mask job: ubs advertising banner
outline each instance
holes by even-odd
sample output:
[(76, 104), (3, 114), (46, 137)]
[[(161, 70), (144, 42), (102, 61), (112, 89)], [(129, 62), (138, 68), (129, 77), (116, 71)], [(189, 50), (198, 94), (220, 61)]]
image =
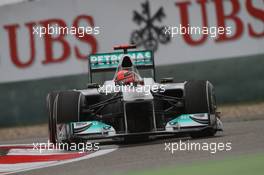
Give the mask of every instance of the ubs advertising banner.
[(168, 0), (164, 1), (158, 0), (147, 1), (143, 0), (85, 0), (41, 0), (41, 1), (22, 3), (0, 7), (0, 83), (29, 80), (58, 76), (88, 73), (88, 55), (100, 52), (111, 52), (113, 46), (132, 42), (138, 45), (141, 50), (149, 49), (154, 50), (156, 65), (168, 65), (187, 62), (195, 62), (199, 61), (262, 54), (264, 53), (264, 0)]

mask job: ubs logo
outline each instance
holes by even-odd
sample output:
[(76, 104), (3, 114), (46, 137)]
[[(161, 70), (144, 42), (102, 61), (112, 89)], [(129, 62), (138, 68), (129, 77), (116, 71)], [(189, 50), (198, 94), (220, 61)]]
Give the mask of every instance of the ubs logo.
[(131, 35), (130, 41), (132, 44), (136, 44), (139, 48), (139, 46), (143, 46), (145, 49), (150, 50), (157, 51), (159, 43), (163, 44), (167, 44), (170, 40), (170, 36), (165, 34), (164, 31), (165, 26), (158, 26), (153, 23), (157, 21), (161, 23), (162, 21), (166, 16), (164, 12), (163, 7), (160, 7), (152, 17), (151, 12), (150, 6), (148, 0), (146, 2), (141, 4), (142, 8), (142, 12), (140, 13), (136, 11), (133, 12), (133, 21), (141, 28), (133, 31)]

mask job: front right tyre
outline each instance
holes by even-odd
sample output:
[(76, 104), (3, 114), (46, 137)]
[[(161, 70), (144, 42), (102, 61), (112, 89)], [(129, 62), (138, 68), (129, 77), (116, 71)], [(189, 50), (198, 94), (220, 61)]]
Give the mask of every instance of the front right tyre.
[(69, 129), (67, 125), (72, 122), (76, 122), (80, 121), (80, 115), (81, 97), (82, 97), (80, 92), (76, 91), (63, 91), (59, 92), (52, 92), (48, 94), (47, 99), (47, 105), (49, 117), (49, 139), (51, 143), (55, 144), (59, 142), (69, 141), (70, 137)]

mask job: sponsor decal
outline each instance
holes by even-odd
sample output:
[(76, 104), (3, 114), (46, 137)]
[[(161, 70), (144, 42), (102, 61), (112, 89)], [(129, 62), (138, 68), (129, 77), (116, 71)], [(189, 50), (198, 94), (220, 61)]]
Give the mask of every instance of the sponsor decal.
[[(123, 42), (131, 42), (142, 48), (155, 51), (156, 65), (167, 65), (190, 62), (263, 54), (263, 40), (264, 34), (263, 27), (263, 1), (216, 0), (212, 1), (200, 0), (193, 1), (189, 0), (183, 1), (168, 0), (164, 1), (148, 1), (144, 0), (128, 1), (126, 7), (121, 3), (115, 3), (116, 8), (108, 8), (107, 2), (112, 5), (113, 1), (107, 1), (104, 7), (100, 1), (76, 1), (70, 0), (63, 3), (63, 11), (57, 12), (61, 5), (60, 1), (47, 0), (47, 6), (42, 6), (42, 2), (9, 5), (11, 8), (0, 7), (0, 29), (0, 54), (0, 83), (12, 82), (62, 76), (83, 74), (88, 72), (87, 59), (89, 55), (104, 51), (111, 50), (111, 46), (118, 44), (127, 44)], [(41, 11), (47, 11), (50, 13), (38, 13)], [(30, 18), (25, 11), (30, 11)], [(118, 20), (110, 16), (118, 16)], [(100, 11), (94, 9), (101, 7)], [(76, 9), (72, 10), (73, 5)]]
[(153, 65), (153, 60), (152, 52), (150, 51), (130, 51), (126, 54), (125, 54), (122, 52), (104, 53), (102, 53), (90, 55), (89, 60), (90, 58), (90, 66), (92, 70), (101, 69), (108, 69), (115, 68), (118, 66), (119, 62), (123, 57), (124, 55), (128, 55), (133, 61), (134, 65), (139, 66), (143, 65), (144, 66), (149, 66)]

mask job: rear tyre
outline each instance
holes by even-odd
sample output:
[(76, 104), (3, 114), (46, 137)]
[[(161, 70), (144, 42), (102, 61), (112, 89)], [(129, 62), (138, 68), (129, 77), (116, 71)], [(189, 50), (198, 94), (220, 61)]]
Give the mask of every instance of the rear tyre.
[[(197, 81), (190, 81), (185, 84), (185, 113), (189, 114), (202, 113), (208, 113), (210, 119), (210, 114), (215, 114), (216, 110), (215, 94), (214, 93), (212, 84), (208, 81), (199, 80)], [(210, 137), (215, 135), (217, 130), (213, 127), (200, 131), (191, 133), (190, 136), (193, 138)], [(211, 126), (215, 125), (217, 123), (211, 123)]]

